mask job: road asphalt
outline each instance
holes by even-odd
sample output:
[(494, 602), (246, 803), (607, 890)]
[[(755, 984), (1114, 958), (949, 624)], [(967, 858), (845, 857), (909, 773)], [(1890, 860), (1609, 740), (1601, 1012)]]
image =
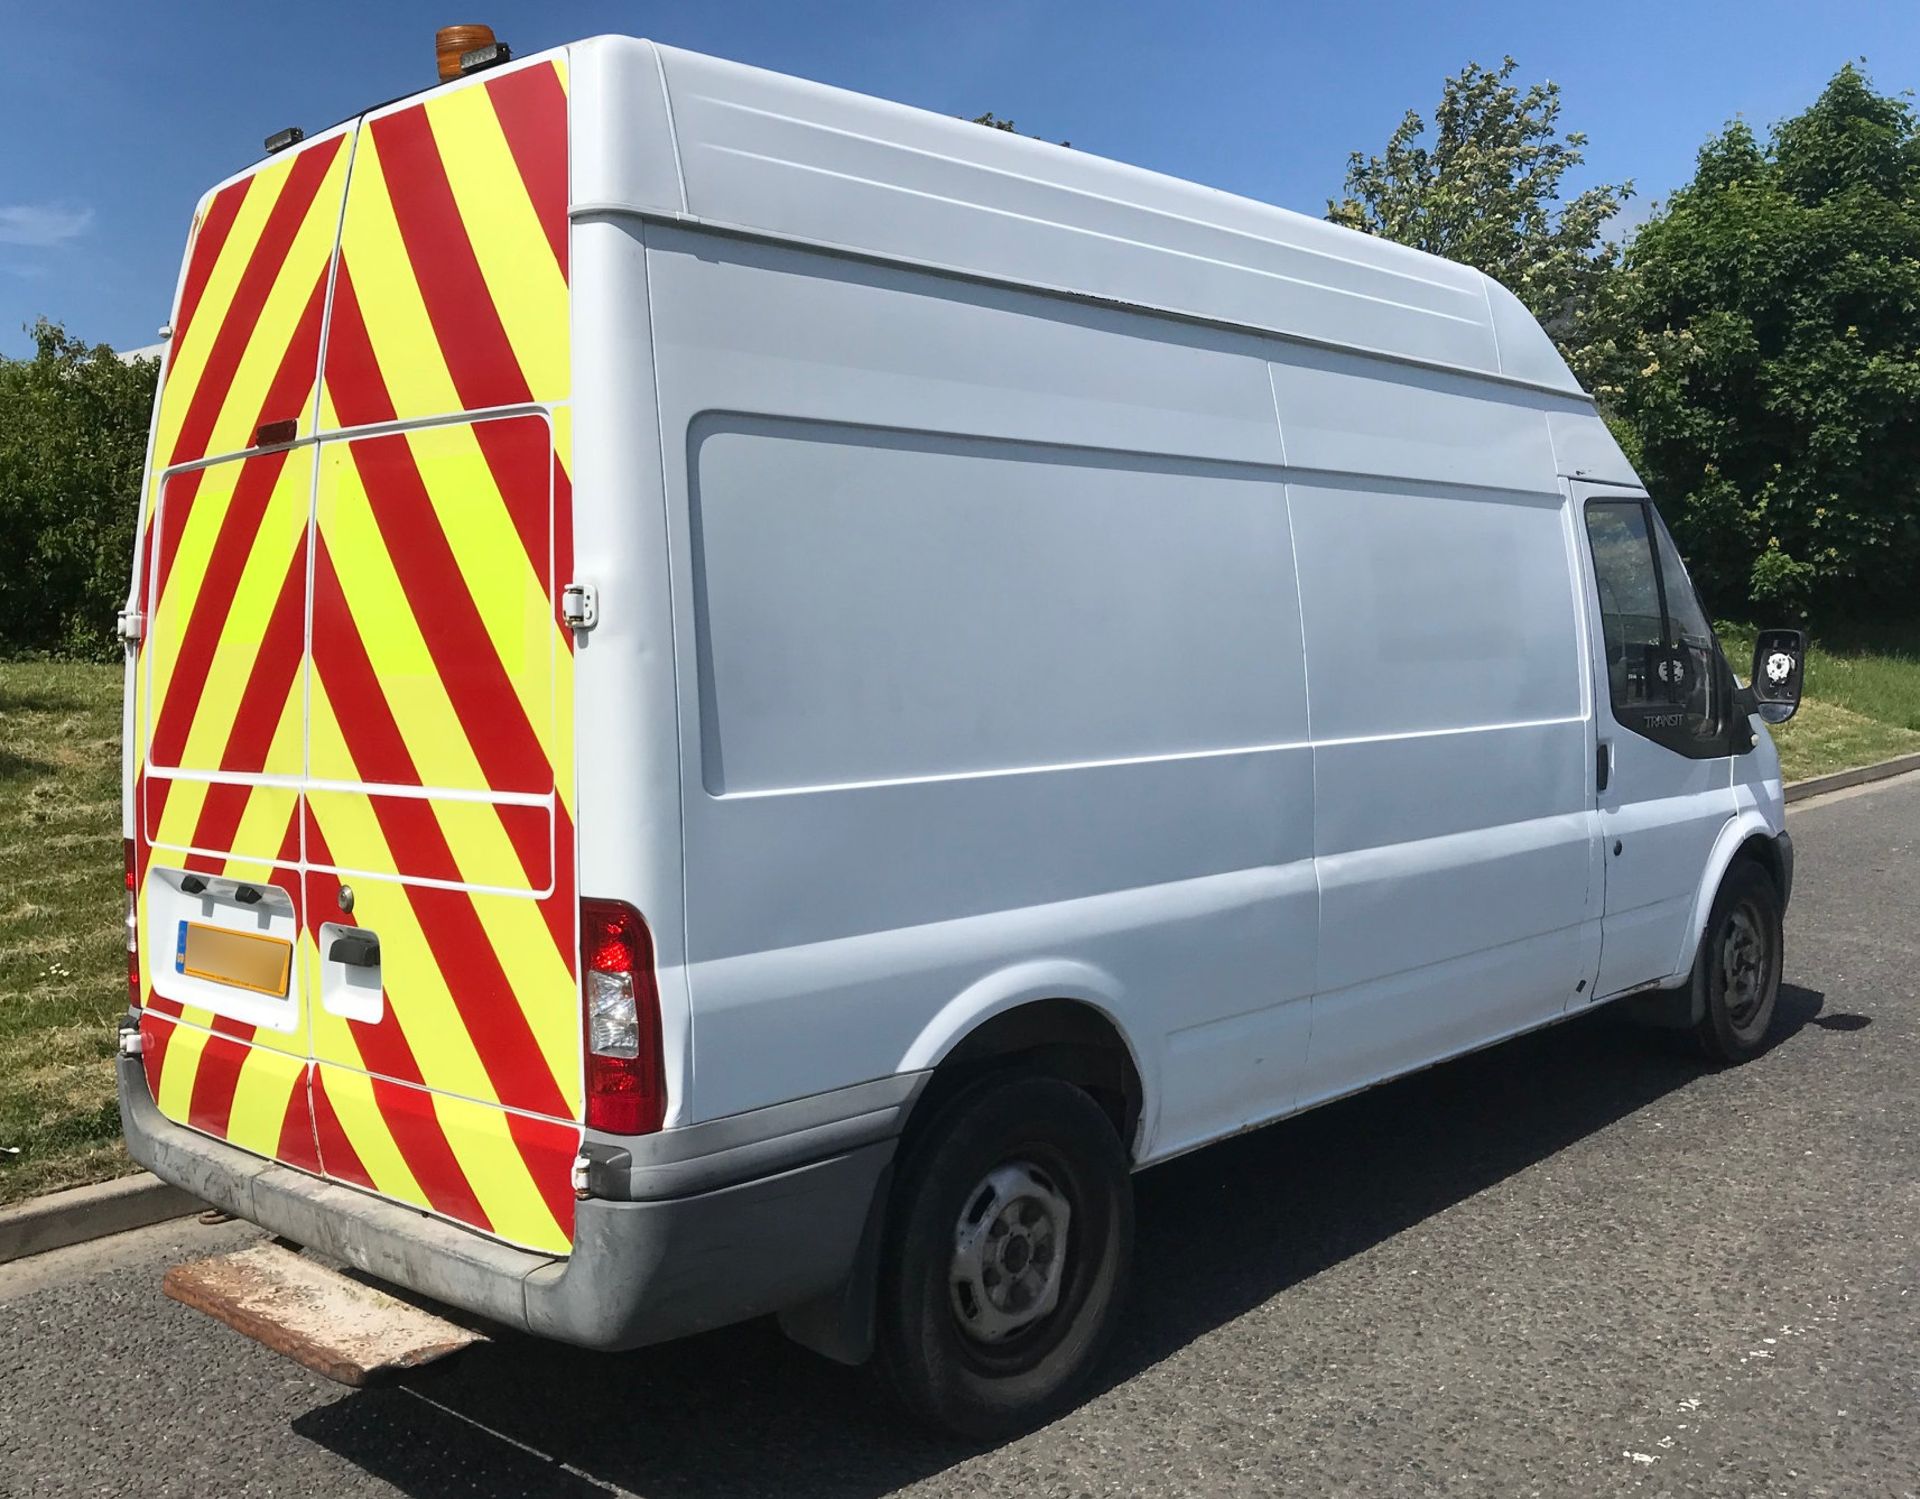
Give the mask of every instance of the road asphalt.
[(0, 1493), (11, 1495), (371, 1495), (446, 1496), (1007, 1494), (1920, 1495), (1920, 776), (1803, 803), (1790, 814), (1800, 862), (1776, 1044), (1748, 1067), (1714, 1072), (1599, 1014), (1519, 1040), (1144, 1173), (1137, 1179), (1140, 1249), (1128, 1320), (1101, 1388), (1077, 1412), (1026, 1439), (980, 1451), (926, 1436), (893, 1414), (871, 1374), (821, 1362), (762, 1323), (626, 1356), (594, 1356), (516, 1338), (482, 1346), (398, 1386), (356, 1393), (328, 1384), (159, 1294), (167, 1265), (257, 1237), (247, 1225), (169, 1224), (0, 1268)]

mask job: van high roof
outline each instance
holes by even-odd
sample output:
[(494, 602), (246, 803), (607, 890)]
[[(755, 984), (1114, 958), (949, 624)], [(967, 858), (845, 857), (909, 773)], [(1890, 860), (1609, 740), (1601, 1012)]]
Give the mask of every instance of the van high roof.
[(1510, 292), (1477, 270), (1315, 218), (1086, 153), (872, 97), (634, 38), (603, 35), (568, 48), (578, 101), (596, 100), (597, 118), (574, 120), (573, 213), (635, 212), (1233, 326), (1516, 381), (1582, 399), (1583, 393), (1546, 334)]

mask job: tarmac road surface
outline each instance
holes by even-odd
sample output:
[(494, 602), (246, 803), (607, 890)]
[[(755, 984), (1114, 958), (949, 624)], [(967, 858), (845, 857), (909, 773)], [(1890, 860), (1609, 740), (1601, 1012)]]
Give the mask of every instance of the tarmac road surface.
[(1800, 862), (1777, 1044), (1747, 1068), (1713, 1073), (1597, 1016), (1526, 1038), (1145, 1173), (1137, 1180), (1141, 1242), (1129, 1319), (1100, 1392), (1056, 1426), (997, 1449), (974, 1451), (924, 1435), (894, 1415), (867, 1374), (821, 1362), (761, 1324), (616, 1358), (518, 1340), (485, 1345), (405, 1385), (356, 1394), (328, 1384), (159, 1295), (169, 1263), (253, 1238), (248, 1226), (170, 1225), (0, 1268), (0, 1491), (10, 1495), (724, 1495), (1267, 1493), (1869, 1495), (1920, 1492), (1920, 776), (1797, 806), (1791, 817)]

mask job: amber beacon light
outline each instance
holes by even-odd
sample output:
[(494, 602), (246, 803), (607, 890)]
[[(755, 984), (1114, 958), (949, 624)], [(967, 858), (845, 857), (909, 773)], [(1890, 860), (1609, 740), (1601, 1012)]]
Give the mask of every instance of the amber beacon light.
[(444, 82), (453, 80), (463, 76), (462, 59), (465, 54), (496, 45), (496, 38), (491, 26), (475, 24), (441, 27), (436, 34), (436, 54), (439, 81)]

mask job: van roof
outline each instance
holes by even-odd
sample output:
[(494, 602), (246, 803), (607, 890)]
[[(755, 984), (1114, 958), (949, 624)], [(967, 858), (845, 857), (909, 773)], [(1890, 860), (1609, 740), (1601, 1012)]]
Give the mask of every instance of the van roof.
[(567, 48), (575, 92), (573, 213), (637, 212), (1294, 338), (1517, 382), (1577, 397), (1584, 394), (1545, 332), (1511, 293), (1477, 270), (1312, 217), (1097, 156), (857, 93), (629, 37), (601, 36)]

